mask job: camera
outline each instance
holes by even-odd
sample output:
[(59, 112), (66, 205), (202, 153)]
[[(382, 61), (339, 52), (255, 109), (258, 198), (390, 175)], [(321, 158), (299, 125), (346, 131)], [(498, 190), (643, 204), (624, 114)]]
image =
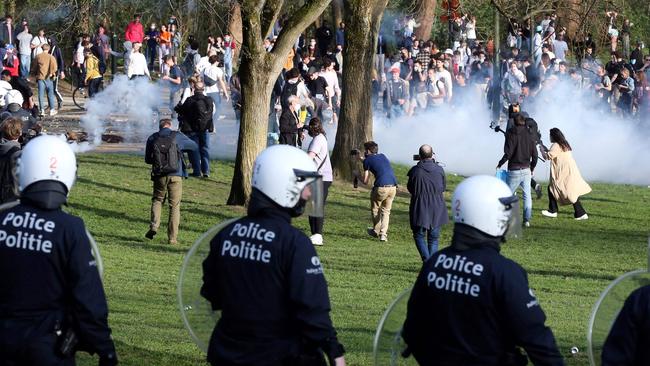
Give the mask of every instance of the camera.
[(421, 159), (419, 155), (420, 154), (414, 154), (413, 156), (413, 160), (416, 161), (420, 161)]

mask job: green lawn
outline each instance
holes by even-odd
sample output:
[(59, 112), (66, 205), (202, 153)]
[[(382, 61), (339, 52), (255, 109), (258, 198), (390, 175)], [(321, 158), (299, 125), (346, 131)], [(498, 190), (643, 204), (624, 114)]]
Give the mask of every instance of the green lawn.
[[(110, 322), (122, 365), (203, 365), (203, 356), (183, 328), (176, 304), (176, 285), (183, 256), (196, 238), (210, 227), (227, 218), (242, 216), (243, 208), (225, 206), (233, 168), (232, 163), (218, 163), (215, 175), (208, 180), (185, 180), (179, 246), (167, 246), (163, 229), (153, 242), (143, 238), (148, 226), (151, 186), (147, 167), (139, 156), (107, 154), (80, 155), (78, 179), (70, 198), (69, 212), (82, 217), (100, 246), (105, 266), (105, 283), (110, 309)], [(568, 361), (570, 365), (586, 365), (586, 323), (593, 304), (606, 285), (622, 273), (645, 266), (649, 219), (650, 189), (637, 186), (592, 184), (594, 191), (582, 200), (591, 218), (585, 222), (574, 222), (569, 207), (563, 208), (557, 220), (543, 218), (538, 212), (546, 206), (546, 200), (535, 201), (532, 227), (526, 230), (524, 240), (505, 244), (502, 253), (522, 264), (528, 271), (531, 284), (540, 300), (563, 354), (568, 355), (572, 346), (580, 347), (581, 353)], [(373, 335), (379, 318), (391, 300), (414, 281), (421, 263), (411, 237), (408, 221), (408, 194), (400, 194), (393, 206), (388, 244), (382, 244), (368, 237), (364, 230), (370, 221), (368, 191), (336, 183), (328, 198), (325, 231), (325, 246), (317, 248), (326, 271), (333, 309), (331, 317), (348, 352), (346, 356), (349, 365), (370, 365)], [(407, 167), (396, 167), (397, 178), (405, 185)], [(443, 228), (441, 242), (446, 246), (452, 230), (449, 225)], [(299, 218), (294, 223), (308, 232), (307, 218)], [(450, 192), (460, 180), (459, 176), (449, 176)], [(80, 356), (81, 365), (95, 364), (89, 357)]]

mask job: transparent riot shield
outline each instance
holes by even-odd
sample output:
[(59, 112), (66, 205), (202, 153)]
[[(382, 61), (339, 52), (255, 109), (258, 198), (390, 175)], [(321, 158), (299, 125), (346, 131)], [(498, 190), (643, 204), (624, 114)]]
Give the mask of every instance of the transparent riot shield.
[(406, 353), (406, 345), (402, 337), (402, 328), (406, 317), (407, 309), (407, 305), (412, 289), (410, 288), (401, 293), (389, 306), (380, 319), (373, 343), (373, 357), (375, 366), (395, 366), (418, 365), (414, 358)]
[(201, 296), (200, 292), (203, 282), (202, 278), (203, 274), (202, 264), (209, 253), (211, 240), (225, 227), (237, 219), (232, 219), (221, 223), (211, 228), (196, 240), (186, 255), (183, 262), (180, 273), (177, 288), (177, 294), (181, 316), (184, 324), (193, 340), (201, 350), (207, 353), (207, 349), (211, 334), (220, 316), (220, 311), (213, 311), (211, 305), (206, 299)]
[[(98, 270), (100, 277), (103, 278), (103, 261), (100, 253), (99, 248), (94, 238), (87, 229), (86, 232), (91, 248), (91, 253), (95, 261), (96, 266)], [(6, 202), (0, 206), (0, 212), (10, 209), (21, 203), (18, 199), (14, 201)]]
[(601, 355), (603, 346), (612, 327), (628, 296), (634, 291), (639, 288), (650, 284), (650, 247), (649, 249), (649, 269), (643, 270), (638, 270), (626, 273), (615, 280), (604, 290), (595, 304), (589, 319), (587, 335), (589, 360), (591, 366), (601, 366)]

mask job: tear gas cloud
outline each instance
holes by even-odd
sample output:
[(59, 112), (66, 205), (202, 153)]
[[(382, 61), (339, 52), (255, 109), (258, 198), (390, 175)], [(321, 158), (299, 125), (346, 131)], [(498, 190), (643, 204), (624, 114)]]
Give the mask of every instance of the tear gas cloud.
[[(593, 104), (593, 99), (578, 96), (578, 87), (567, 83), (555, 85), (553, 90), (540, 93), (533, 105), (522, 107), (538, 122), (544, 144), (550, 147), (549, 130), (554, 127), (561, 129), (573, 149), (573, 155), (584, 178), (592, 182), (596, 181), (645, 185), (650, 184), (650, 124), (602, 113)], [(446, 108), (413, 117), (405, 117), (389, 121), (382, 117), (374, 117), (374, 136), (380, 147), (380, 152), (385, 152), (391, 161), (412, 165), (412, 155), (417, 153), (419, 146), (426, 143), (432, 145), (439, 161), (444, 163), (446, 171), (463, 175), (494, 174), (496, 165), (503, 153), (504, 136), (488, 128), (491, 118), (491, 113), (477, 97), (475, 101), (454, 109)], [(539, 161), (534, 175), (544, 180), (548, 179), (549, 164)]]
[(125, 136), (127, 141), (141, 142), (146, 140), (148, 135), (158, 130), (157, 125), (158, 121), (158, 108), (161, 104), (162, 95), (160, 84), (151, 82), (146, 78), (141, 78), (130, 80), (125, 75), (118, 75), (104, 90), (86, 103), (86, 112), (81, 118), (82, 127), (89, 135), (89, 139), (94, 146), (101, 144), (102, 134), (110, 130), (116, 130)]

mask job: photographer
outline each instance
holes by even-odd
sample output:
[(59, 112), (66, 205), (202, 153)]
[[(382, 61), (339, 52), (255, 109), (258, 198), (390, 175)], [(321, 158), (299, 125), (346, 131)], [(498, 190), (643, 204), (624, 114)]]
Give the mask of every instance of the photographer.
[(373, 227), (368, 228), (367, 231), (370, 236), (378, 237), (381, 242), (386, 242), (390, 213), (397, 189), (397, 180), (389, 161), (385, 155), (378, 153), (378, 145), (373, 141), (364, 142), (365, 158), (363, 162), (364, 174), (362, 181), (363, 184), (368, 184), (370, 171), (375, 176), (375, 180), (373, 188), (371, 192), (371, 211), (373, 223)]
[(407, 187), (411, 197), (409, 208), (409, 218), (414, 240), (423, 262), (425, 261), (438, 250), (438, 241), (440, 234), (440, 227), (448, 221), (448, 214), (444, 198), (446, 187), (445, 171), (434, 159), (433, 151), (431, 145), (422, 145), (419, 150), (419, 154), (413, 158), (420, 160), (417, 164), (409, 170)]

